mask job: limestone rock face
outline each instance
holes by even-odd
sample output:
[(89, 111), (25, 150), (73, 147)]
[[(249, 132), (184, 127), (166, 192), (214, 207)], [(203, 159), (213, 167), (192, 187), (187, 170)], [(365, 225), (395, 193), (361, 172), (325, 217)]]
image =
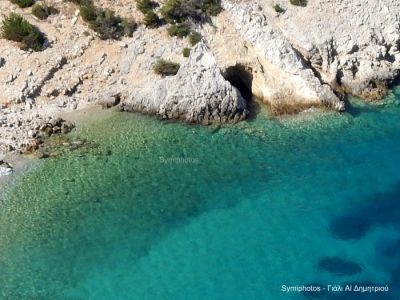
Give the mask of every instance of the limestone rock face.
[(303, 57), (320, 78), (338, 92), (345, 92), (369, 100), (375, 100), (383, 97), (389, 84), (398, 76), (400, 67), (400, 2), (395, 0), (366, 1), (362, 0), (309, 0), (307, 7), (298, 7), (288, 4), (288, 1), (276, 1), (287, 11), (283, 14), (278, 15), (271, 9), (269, 1), (259, 3), (264, 15), (273, 22), (280, 32), (289, 42)]
[(208, 47), (201, 41), (193, 50), (189, 58), (180, 68), (176, 76), (166, 77), (152, 83), (151, 86), (135, 90), (129, 95), (129, 99), (125, 102), (124, 107), (129, 110), (139, 111), (156, 114), (162, 118), (167, 119), (179, 119), (189, 122), (202, 123), (238, 121), (244, 119), (248, 114), (246, 102), (238, 90), (234, 87), (223, 77), (212, 53)]
[[(229, 21), (239, 34), (248, 49), (250, 48), (248, 56), (258, 58), (254, 61), (261, 65), (259, 72), (253, 74), (253, 78), (257, 78), (257, 83), (252, 88), (253, 92), (261, 99), (265, 102), (270, 103), (272, 107), (279, 109), (279, 106), (296, 105), (304, 106), (323, 105), (339, 110), (343, 109), (344, 105), (333, 92), (332, 88), (318, 77), (308, 63), (286, 38), (278, 27), (274, 23), (274, 17), (268, 19), (262, 8), (257, 2), (231, 1), (227, 0), (222, 2), (228, 16)], [(254, 71), (254, 62), (252, 63), (245, 63)]]

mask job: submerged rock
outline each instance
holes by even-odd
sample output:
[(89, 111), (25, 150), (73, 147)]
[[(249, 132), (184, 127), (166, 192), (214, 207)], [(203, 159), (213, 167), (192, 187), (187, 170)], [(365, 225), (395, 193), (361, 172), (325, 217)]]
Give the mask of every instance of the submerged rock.
[(318, 266), (319, 269), (327, 271), (334, 274), (343, 275), (354, 275), (360, 273), (362, 270), (361, 266), (355, 262), (346, 260), (339, 257), (325, 257), (319, 261)]
[(3, 176), (7, 176), (12, 174), (13, 173), (13, 169), (12, 168), (4, 167), (0, 166), (0, 177)]
[(2, 160), (0, 160), (0, 177), (5, 176), (11, 175), (13, 173), (13, 169), (11, 165), (6, 162)]

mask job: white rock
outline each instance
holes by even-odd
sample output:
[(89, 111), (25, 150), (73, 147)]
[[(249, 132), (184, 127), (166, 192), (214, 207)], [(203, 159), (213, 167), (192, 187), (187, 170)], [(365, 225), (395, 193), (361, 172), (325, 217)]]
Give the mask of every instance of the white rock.
[(13, 169), (12, 168), (0, 166), (0, 177), (4, 176), (8, 176), (12, 174), (13, 173)]

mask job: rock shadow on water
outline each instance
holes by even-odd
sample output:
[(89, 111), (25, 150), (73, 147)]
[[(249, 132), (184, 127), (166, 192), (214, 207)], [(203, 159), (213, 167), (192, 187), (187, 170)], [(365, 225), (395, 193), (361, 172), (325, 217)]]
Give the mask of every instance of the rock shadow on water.
[[(330, 227), (331, 234), (335, 237), (344, 240), (348, 240), (363, 239), (374, 227), (381, 226), (389, 226), (400, 232), (400, 182), (397, 182), (392, 188), (384, 192), (377, 193), (364, 200), (365, 205), (357, 206), (352, 210), (336, 218), (331, 222)], [(381, 266), (387, 272), (389, 279), (388, 283), (389, 291), (384, 293), (359, 293), (351, 292), (335, 294), (330, 293), (327, 297), (322, 299), (330, 300), (334, 300), (338, 299), (343, 300), (351, 299), (374, 300), (398, 300), (400, 291), (400, 263), (399, 259), (400, 249), (400, 238), (389, 241), (383, 236), (376, 247), (376, 259), (381, 262)], [(352, 282), (344, 283), (341, 285), (376, 286), (382, 286), (382, 283), (377, 283), (373, 279), (363, 282)], [(349, 275), (354, 275), (349, 271), (356, 271), (356, 265), (340, 263), (337, 267), (349, 272)], [(330, 261), (324, 259), (319, 262), (319, 266), (334, 271), (335, 268)], [(384, 264), (385, 259), (389, 261), (387, 265)]]
[(400, 222), (400, 182), (398, 182), (391, 190), (373, 195), (368, 199), (366, 199), (364, 206), (358, 207), (351, 211), (333, 220), (330, 225), (330, 230), (333, 236), (344, 240), (359, 239), (363, 238), (372, 227), (379, 225), (392, 225), (399, 228)]
[(359, 273), (363, 270), (362, 269), (360, 265), (354, 262), (340, 258), (341, 257), (326, 257), (322, 259), (321, 259), (318, 264), (318, 268), (319, 270), (323, 270), (334, 274), (341, 275), (354, 275)]

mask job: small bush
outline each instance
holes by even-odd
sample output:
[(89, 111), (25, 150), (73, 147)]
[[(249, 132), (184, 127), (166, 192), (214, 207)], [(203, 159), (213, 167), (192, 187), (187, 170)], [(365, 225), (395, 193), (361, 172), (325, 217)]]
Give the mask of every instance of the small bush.
[(290, 0), (290, 3), (293, 5), (304, 7), (307, 6), (307, 0)]
[(162, 7), (160, 11), (162, 16), (167, 22), (171, 23), (180, 22), (184, 21), (187, 17), (188, 12), (184, 9), (183, 1), (177, 0), (168, 0)]
[(65, 1), (71, 2), (78, 5), (81, 5), (83, 1), (81, 0), (67, 0)]
[(187, 48), (184, 48), (182, 51), (183, 56), (185, 57), (189, 57), (190, 55), (191, 49)]
[(97, 11), (95, 7), (92, 2), (86, 2), (88, 3), (80, 4), (80, 14), (83, 20), (86, 22), (90, 23), (95, 21), (97, 17)]
[(167, 22), (172, 23), (180, 23), (185, 21), (189, 18), (204, 21), (207, 17), (212, 16), (216, 16), (223, 10), (220, 4), (220, 0), (168, 0), (162, 7), (160, 11), (162, 16)]
[(139, 11), (141, 11), (144, 15), (143, 21), (146, 26), (150, 28), (155, 28), (159, 26), (160, 24), (160, 19), (153, 9), (156, 5), (155, 3), (154, 3), (150, 0), (136, 0), (136, 5)]
[(144, 17), (143, 21), (146, 26), (150, 28), (155, 28), (159, 26), (161, 22), (159, 17), (158, 16), (153, 10), (148, 10), (150, 11), (147, 11)]
[(20, 43), (22, 50), (31, 49), (34, 51), (42, 51), (45, 40), (44, 35), (40, 31), (21, 16), (15, 13), (12, 13), (2, 21), (2, 37), (6, 39)]
[(108, 39), (119, 39), (123, 36), (125, 32), (122, 23), (123, 19), (118, 16), (116, 16), (114, 12), (110, 10), (97, 10), (96, 18), (90, 22), (91, 28), (98, 33), (100, 38), (105, 40)]
[(153, 9), (153, 3), (149, 0), (136, 0), (136, 6), (140, 12), (141, 11), (144, 15), (145, 14), (149, 11), (152, 11)]
[(17, 5), (21, 8), (24, 8), (32, 6), (35, 2), (34, 0), (11, 0), (12, 3)]
[(159, 59), (153, 66), (153, 70), (156, 74), (164, 76), (171, 76), (176, 75), (180, 67), (181, 66), (177, 63), (172, 62), (161, 59)]
[(179, 24), (174, 24), (170, 26), (167, 30), (170, 36), (176, 36), (181, 38), (185, 37), (189, 35), (191, 31), (190, 29), (190, 25), (187, 23), (177, 23)]
[(286, 11), (278, 4), (276, 3), (275, 2), (272, 6), (275, 11), (275, 12), (279, 13), (283, 13)]
[(43, 20), (47, 19), (50, 15), (59, 13), (58, 12), (58, 10), (52, 7), (45, 4), (41, 5), (42, 4), (35, 4), (32, 8), (32, 14), (36, 17), (41, 20)]
[(120, 17), (115, 15), (114, 11), (108, 10), (109, 9), (104, 10), (100, 8), (95, 7), (91, 0), (73, 0), (75, 1), (79, 1), (80, 5), (80, 13), (83, 20), (89, 23), (90, 27), (96, 32), (98, 33), (100, 38), (104, 40), (109, 39), (119, 39), (125, 35), (131, 36), (136, 28), (136, 23), (131, 19), (124, 19)]
[(203, 4), (202, 5), (202, 11), (208, 16), (215, 16), (219, 14), (222, 10), (222, 8), (219, 0), (204, 0)]
[(191, 46), (197, 45), (196, 44), (200, 41), (202, 37), (199, 33), (195, 32), (192, 32), (189, 36), (189, 42)]
[(124, 30), (124, 35), (130, 37), (132, 37), (135, 30), (136, 30), (137, 26), (136, 22), (132, 19), (130, 19), (124, 18), (122, 21), (122, 26)]

